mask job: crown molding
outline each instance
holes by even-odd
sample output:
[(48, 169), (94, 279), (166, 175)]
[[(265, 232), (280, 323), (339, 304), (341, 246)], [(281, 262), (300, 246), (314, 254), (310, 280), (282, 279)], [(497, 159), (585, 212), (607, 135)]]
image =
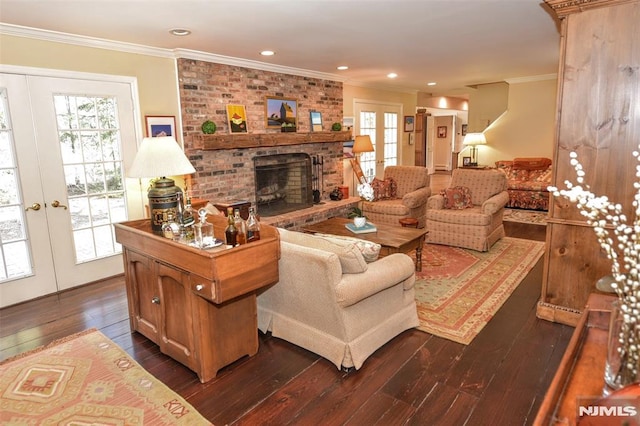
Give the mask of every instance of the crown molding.
[(197, 60), (279, 73), (296, 75), (306, 77), (343, 82), (345, 78), (335, 74), (325, 73), (291, 67), (277, 65), (256, 61), (184, 49), (171, 49), (157, 48), (136, 44), (71, 34), (53, 31), (0, 23), (0, 34), (35, 39), (45, 41), (69, 44), (92, 48), (96, 48), (174, 59), (180, 58)]
[(169, 58), (175, 57), (170, 49), (155, 48), (147, 46), (130, 43), (77, 35), (66, 33), (20, 26), (10, 24), (0, 23), (0, 34), (35, 39), (45, 41), (69, 44), (85, 47), (119, 51), (127, 53), (141, 54), (145, 55)]
[(503, 80), (509, 84), (513, 84), (533, 82), (539, 81), (552, 80), (557, 79), (557, 73), (553, 73), (551, 74), (547, 74), (531, 76), (511, 78)]
[(606, 7), (620, 4), (637, 2), (639, 0), (544, 0), (547, 5), (553, 9), (553, 10), (559, 18), (563, 18), (571, 14), (581, 12), (585, 10), (602, 7)]
[(356, 80), (350, 80), (340, 75), (278, 65), (257, 61), (179, 48), (174, 49), (156, 48), (143, 45), (53, 31), (2, 23), (0, 23), (0, 34), (34, 39), (51, 42), (62, 43), (91, 48), (96, 48), (173, 59), (190, 59), (260, 70), (345, 83), (353, 86), (410, 94), (417, 94), (418, 90), (369, 83)]
[(421, 91), (414, 89), (400, 88), (386, 85), (378, 84), (374, 84), (357, 80), (350, 80), (348, 79), (343, 82), (351, 86), (380, 90), (388, 91), (396, 93), (417, 94)]
[(286, 66), (278, 65), (257, 61), (208, 53), (204, 52), (178, 48), (173, 50), (175, 59), (189, 59), (240, 67), (255, 69), (277, 73), (294, 75), (312, 78), (342, 82), (346, 80), (344, 77), (330, 73), (326, 73)]

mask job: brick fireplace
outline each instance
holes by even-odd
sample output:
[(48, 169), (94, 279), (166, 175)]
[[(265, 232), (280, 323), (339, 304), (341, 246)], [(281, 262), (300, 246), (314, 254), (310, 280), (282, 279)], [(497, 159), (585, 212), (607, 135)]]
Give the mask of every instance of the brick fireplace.
[[(322, 175), (318, 182), (322, 182), (321, 197), (323, 204), (332, 190), (343, 183), (343, 141), (314, 139), (303, 143), (279, 145), (280, 131), (265, 127), (265, 96), (277, 96), (296, 99), (298, 104), (297, 119), (298, 136), (308, 135), (315, 136), (310, 127), (310, 111), (321, 112), (327, 132), (333, 122), (342, 122), (343, 108), (343, 90), (341, 82), (279, 73), (189, 59), (178, 59), (177, 63), (181, 104), (183, 136), (185, 151), (196, 170), (189, 183), (193, 197), (216, 202), (247, 201), (257, 205), (254, 158), (266, 156), (304, 154), (310, 157), (321, 156), (324, 160)], [(227, 104), (237, 104), (246, 106), (248, 135), (230, 135), (226, 115)], [(224, 146), (211, 149), (197, 144), (202, 135), (201, 126), (206, 119), (214, 121), (218, 128), (216, 135), (225, 135)], [(276, 142), (244, 145), (235, 141), (251, 139), (255, 135), (256, 139), (268, 137)]]
[(312, 188), (313, 177), (311, 157), (304, 153), (295, 153), (291, 154), (280, 154), (254, 157), (255, 187), (255, 196), (257, 209), (262, 216), (272, 216), (311, 207), (313, 205)]
[(336, 187), (342, 184), (343, 178), (343, 152), (342, 143), (315, 143), (310, 144), (261, 148), (255, 148), (203, 151), (187, 155), (196, 169), (196, 173), (191, 181), (191, 186), (194, 198), (199, 198), (214, 201), (223, 201), (246, 200), (256, 206), (256, 187), (254, 158), (281, 155), (299, 155), (303, 149), (305, 155), (311, 157), (319, 155), (324, 158), (323, 177), (318, 181), (323, 182), (322, 199), (328, 198), (328, 194)]

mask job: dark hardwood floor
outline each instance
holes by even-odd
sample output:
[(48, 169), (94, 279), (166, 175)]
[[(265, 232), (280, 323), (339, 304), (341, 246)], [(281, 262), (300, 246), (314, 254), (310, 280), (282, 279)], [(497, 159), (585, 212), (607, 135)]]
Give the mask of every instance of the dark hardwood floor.
[[(574, 328), (537, 319), (535, 315), (535, 306), (540, 294), (542, 263), (541, 259), (482, 332), (467, 346), (415, 330), (406, 331), (375, 352), (359, 370), (346, 373), (336, 369), (334, 365), (312, 353), (269, 335), (259, 334), (260, 346), (257, 356), (242, 359), (220, 371), (218, 377), (202, 385), (194, 373), (158, 351), (158, 347), (139, 334), (130, 332), (123, 277), (117, 277), (19, 305), (0, 310), (0, 360), (91, 327), (97, 328), (123, 348), (146, 369), (181, 395), (216, 425), (296, 424), (309, 425), (510, 425), (531, 424)], [(507, 235), (544, 241), (544, 226), (507, 223)]]

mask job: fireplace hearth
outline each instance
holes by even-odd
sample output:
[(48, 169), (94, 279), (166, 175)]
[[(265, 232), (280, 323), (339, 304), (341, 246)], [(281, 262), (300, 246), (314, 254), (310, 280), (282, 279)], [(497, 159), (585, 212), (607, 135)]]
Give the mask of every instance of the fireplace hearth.
[(255, 198), (260, 216), (269, 217), (313, 206), (312, 181), (312, 168), (310, 155), (303, 153), (287, 153), (274, 155), (258, 156), (253, 158), (255, 174)]

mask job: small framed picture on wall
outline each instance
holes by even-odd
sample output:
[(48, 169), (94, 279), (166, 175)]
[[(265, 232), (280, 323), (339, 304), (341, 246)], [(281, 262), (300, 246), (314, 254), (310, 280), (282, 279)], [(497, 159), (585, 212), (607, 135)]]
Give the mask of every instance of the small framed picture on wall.
[(310, 114), (311, 126), (311, 130), (314, 132), (322, 131), (322, 117), (321, 112), (313, 111), (311, 111)]
[(236, 105), (230, 104), (226, 106), (227, 117), (229, 126), (230, 133), (234, 134), (237, 133), (248, 133), (247, 122), (247, 117), (244, 105)]
[(404, 116), (404, 132), (413, 132), (414, 130), (414, 116)]
[(440, 138), (446, 138), (447, 136), (447, 127), (445, 126), (438, 126), (437, 129), (437, 137)]
[(176, 125), (175, 116), (145, 116), (146, 128), (147, 137), (157, 137), (170, 136), (175, 138), (175, 131)]

